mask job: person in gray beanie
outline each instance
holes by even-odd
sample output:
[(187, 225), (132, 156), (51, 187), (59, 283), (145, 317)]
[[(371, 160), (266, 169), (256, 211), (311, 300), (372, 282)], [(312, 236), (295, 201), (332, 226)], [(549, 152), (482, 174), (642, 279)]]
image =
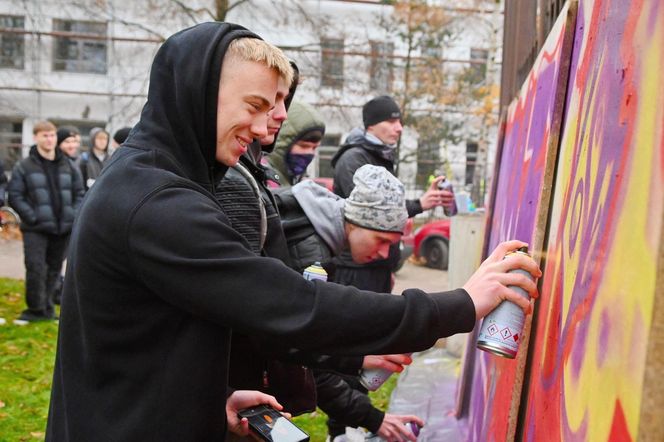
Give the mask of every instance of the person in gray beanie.
[[(405, 192), (403, 184), (383, 167), (365, 164), (355, 172), (353, 179), (355, 186), (348, 198), (343, 199), (312, 181), (303, 181), (290, 188), (278, 189), (274, 192), (288, 246), (292, 267), (299, 272), (315, 262), (319, 262), (332, 275), (334, 271), (332, 259), (348, 246), (354, 261), (359, 264), (387, 258), (390, 246), (399, 242), (408, 217), (405, 202)], [(387, 439), (391, 436), (398, 435), (408, 441), (408, 429), (403, 425), (407, 422), (425, 423), (418, 417), (413, 415), (396, 415), (383, 412), (372, 405), (368, 396), (353, 388), (358, 381), (357, 372), (321, 370), (314, 368), (316, 387), (317, 405), (334, 421), (344, 422), (346, 426), (363, 427)], [(413, 360), (407, 355), (383, 355), (392, 371), (400, 371)], [(376, 356), (365, 356), (364, 364), (371, 364)], [(339, 434), (331, 434), (332, 438)]]
[(332, 258), (348, 247), (355, 263), (364, 263), (386, 258), (391, 244), (397, 244), (401, 237), (408, 217), (405, 202), (405, 192), (403, 184), (384, 168), (372, 165), (365, 165), (358, 169), (354, 175), (355, 188), (347, 199), (343, 199), (313, 181), (304, 181), (290, 188), (277, 188), (274, 192), (288, 246), (293, 268), (300, 271), (317, 261), (333, 273)]
[[(363, 128), (356, 128), (351, 131), (343, 144), (332, 159), (332, 165), (334, 169), (334, 193), (343, 198), (349, 198), (358, 184), (354, 173), (366, 165), (382, 166), (391, 174), (395, 174), (396, 148), (403, 128), (400, 108), (393, 98), (385, 95), (370, 99), (363, 107), (362, 112)], [(369, 262), (357, 262), (352, 250), (345, 250), (335, 260), (335, 271), (331, 281), (348, 286), (353, 286), (360, 289), (388, 293), (392, 290), (392, 273), (396, 268), (400, 259), (400, 251), (397, 243), (390, 245), (389, 253), (381, 259), (376, 259)], [(406, 200), (407, 217), (411, 217), (436, 206), (453, 204), (454, 193), (438, 189), (437, 185), (444, 177), (440, 176), (435, 179), (425, 193), (418, 199)], [(351, 421), (331, 418), (328, 422), (328, 431), (332, 440), (345, 431), (345, 427), (351, 425)], [(354, 379), (347, 379), (358, 394), (367, 393), (365, 389)]]
[[(394, 175), (397, 157), (395, 157), (396, 147), (403, 128), (401, 120), (402, 115), (398, 105), (391, 96), (379, 96), (369, 101), (363, 106), (362, 115), (364, 128), (356, 128), (351, 131), (344, 143), (333, 157), (331, 163), (334, 169), (334, 193), (346, 199), (355, 187), (354, 174), (357, 169), (366, 164), (381, 166)], [(345, 285), (351, 285), (361, 289), (382, 292), (390, 292), (392, 283), (391, 274), (399, 261), (400, 253), (397, 245), (392, 247), (388, 258), (376, 261), (368, 265), (356, 263), (347, 251), (339, 256), (336, 275), (333, 281)], [(437, 185), (445, 177), (439, 176), (431, 184), (424, 194), (419, 199), (410, 199), (405, 202), (409, 218), (426, 210), (439, 206), (449, 206), (454, 204), (454, 194), (446, 190), (438, 190)]]

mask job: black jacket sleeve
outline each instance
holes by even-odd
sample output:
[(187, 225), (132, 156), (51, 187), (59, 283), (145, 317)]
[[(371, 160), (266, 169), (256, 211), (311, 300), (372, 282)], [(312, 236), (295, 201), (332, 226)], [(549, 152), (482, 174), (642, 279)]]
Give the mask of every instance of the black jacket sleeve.
[(349, 426), (355, 427), (362, 426), (375, 433), (380, 427), (384, 418), (384, 412), (374, 407), (366, 394), (354, 389), (341, 377), (335, 374), (313, 371), (316, 382), (317, 404), (328, 416)]
[[(356, 375), (361, 368), (364, 361), (364, 356), (342, 356), (320, 355), (304, 352), (294, 349), (286, 349), (272, 348), (271, 352), (263, 352), (264, 356), (277, 359), (282, 362), (307, 366), (325, 372), (334, 372), (346, 375)], [(255, 340), (254, 344), (257, 348), (264, 349), (268, 347)]]
[(418, 198), (413, 200), (406, 200), (406, 206), (408, 214), (408, 217), (411, 218), (423, 212), (423, 208)]
[[(178, 309), (260, 339), (289, 345), (302, 351), (345, 356), (419, 351), (431, 347), (437, 339), (455, 333), (471, 331), (475, 323), (475, 310), (471, 297), (462, 289), (442, 294), (428, 294), (416, 289), (406, 290), (402, 296), (381, 296), (352, 287), (317, 281), (308, 281), (278, 260), (256, 256), (241, 236), (233, 229), (214, 199), (192, 189), (164, 188), (152, 194), (133, 210), (126, 237), (131, 267), (142, 284)], [(190, 232), (196, 232), (196, 240), (192, 241)]]

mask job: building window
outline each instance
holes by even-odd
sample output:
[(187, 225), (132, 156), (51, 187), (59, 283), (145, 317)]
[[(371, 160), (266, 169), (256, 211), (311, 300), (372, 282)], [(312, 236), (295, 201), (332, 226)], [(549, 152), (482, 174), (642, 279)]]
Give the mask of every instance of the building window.
[(344, 80), (343, 74), (344, 72), (344, 39), (339, 39), (323, 38), (321, 41), (321, 86), (342, 89)]
[(53, 65), (53, 71), (59, 71), (106, 74), (107, 70), (107, 24), (103, 23), (87, 21), (59, 20), (55, 19), (54, 24), (54, 32), (65, 32), (72, 33), (72, 36), (54, 36)]
[(11, 171), (15, 163), (19, 161), (22, 157), (22, 123), (18, 121), (0, 120), (0, 159), (4, 165), (5, 172)]
[(371, 90), (381, 93), (387, 93), (391, 91), (393, 78), (392, 61), (392, 56), (394, 49), (394, 44), (385, 42), (370, 41), (371, 53), (370, 76), (370, 86)]
[(417, 150), (417, 167), (416, 184), (421, 187), (426, 189), (430, 185), (429, 180), (431, 176), (435, 176), (441, 173), (442, 165), (440, 157), (440, 146), (438, 142), (426, 141), (420, 141)]
[(487, 71), (488, 50), (482, 49), (472, 48), (470, 54), (470, 59), (472, 62), (469, 71), (470, 82), (477, 84), (482, 82), (485, 80)]
[(339, 134), (325, 134), (321, 143), (321, 144), (317, 150), (318, 154), (318, 177), (322, 177), (333, 178), (334, 174), (334, 170), (331, 164), (331, 160), (338, 150), (339, 148), (341, 137)]
[(476, 166), (478, 154), (478, 143), (472, 142), (466, 142), (466, 168), (465, 185), (472, 185), (475, 173)]
[(25, 39), (23, 34), (9, 32), (9, 30), (16, 29), (24, 30), (24, 17), (20, 16), (0, 15), (0, 28), (3, 28), (0, 32), (0, 68), (24, 69), (24, 41)]

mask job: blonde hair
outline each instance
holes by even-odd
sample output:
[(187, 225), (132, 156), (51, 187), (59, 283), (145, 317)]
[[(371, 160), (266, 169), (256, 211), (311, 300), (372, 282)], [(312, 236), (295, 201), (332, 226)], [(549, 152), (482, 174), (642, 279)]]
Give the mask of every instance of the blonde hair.
[(55, 125), (51, 122), (46, 120), (44, 121), (40, 121), (36, 123), (33, 127), (33, 135), (35, 135), (40, 132), (54, 132), (57, 130)]
[(294, 75), (293, 70), (288, 59), (280, 49), (273, 45), (257, 38), (245, 38), (237, 38), (231, 42), (227, 51), (227, 56), (247, 61), (257, 62), (263, 64), (276, 71), (281, 78), (289, 85), (292, 83)]

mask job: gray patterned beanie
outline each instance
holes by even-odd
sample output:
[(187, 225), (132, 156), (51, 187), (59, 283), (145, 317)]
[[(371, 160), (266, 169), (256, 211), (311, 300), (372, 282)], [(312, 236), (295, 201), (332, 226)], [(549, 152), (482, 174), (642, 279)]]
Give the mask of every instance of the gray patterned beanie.
[(405, 191), (402, 183), (383, 167), (371, 165), (365, 165), (357, 169), (353, 177), (354, 188), (345, 202), (344, 210), (345, 218), (348, 222), (367, 229), (382, 231), (402, 233), (408, 218), (407, 210), (405, 204)]

